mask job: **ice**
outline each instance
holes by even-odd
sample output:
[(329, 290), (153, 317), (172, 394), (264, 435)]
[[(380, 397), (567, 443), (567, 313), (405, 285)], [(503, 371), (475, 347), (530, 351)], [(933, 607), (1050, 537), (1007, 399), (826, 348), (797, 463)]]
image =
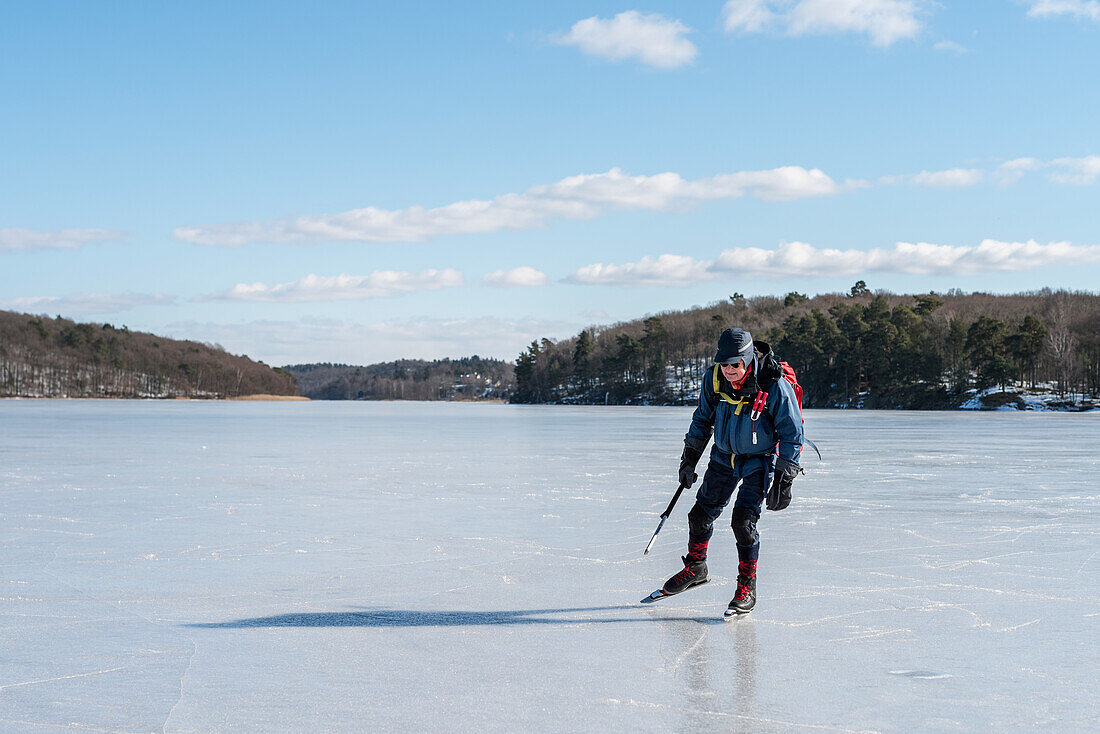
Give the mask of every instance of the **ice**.
[(722, 621), (735, 584), (736, 555), (727, 512), (711, 545), (711, 583), (649, 606), (637, 603), (681, 566), (691, 494), (686, 492), (646, 558), (642, 551), (671, 495), (691, 408), (570, 407), (396, 403), (249, 403), (134, 401), (0, 401), (0, 730), (187, 731), (596, 731), (977, 731), (1043, 728), (1079, 732), (1100, 729), (1100, 521), (1100, 414), (807, 411), (807, 431), (825, 458), (807, 457), (790, 509), (763, 517), (758, 605), (751, 615)]

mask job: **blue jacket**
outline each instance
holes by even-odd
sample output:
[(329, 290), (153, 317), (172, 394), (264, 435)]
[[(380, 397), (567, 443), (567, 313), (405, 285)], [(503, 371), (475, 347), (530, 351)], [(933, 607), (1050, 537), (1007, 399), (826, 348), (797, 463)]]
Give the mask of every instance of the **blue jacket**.
[[(738, 399), (725, 392), (729, 387), (716, 366), (712, 366), (704, 373), (698, 406), (694, 412), (689, 430), (685, 437), (685, 445), (702, 452), (713, 432), (714, 450), (724, 460), (728, 454), (738, 476), (745, 476), (759, 469), (762, 461), (772, 467), (777, 443), (779, 459), (798, 464), (803, 442), (803, 424), (794, 389), (786, 379), (780, 378), (770, 385), (762, 385), (760, 389), (768, 393), (765, 409), (754, 422), (751, 417), (754, 395)], [(755, 461), (738, 460), (742, 457)], [(752, 441), (755, 430), (756, 442)]]

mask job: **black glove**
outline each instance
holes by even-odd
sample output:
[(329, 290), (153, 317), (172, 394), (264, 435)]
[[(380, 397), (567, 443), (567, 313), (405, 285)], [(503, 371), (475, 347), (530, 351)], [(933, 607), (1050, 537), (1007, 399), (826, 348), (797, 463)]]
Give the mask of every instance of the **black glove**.
[(681, 486), (685, 487), (689, 487), (696, 481), (698, 477), (694, 470), (702, 454), (700, 450), (685, 446), (681, 459), (679, 471), (679, 481)]
[(803, 471), (796, 463), (780, 458), (777, 461), (772, 483), (766, 497), (766, 509), (774, 511), (782, 510), (789, 506), (792, 498), (791, 488), (795, 477)]

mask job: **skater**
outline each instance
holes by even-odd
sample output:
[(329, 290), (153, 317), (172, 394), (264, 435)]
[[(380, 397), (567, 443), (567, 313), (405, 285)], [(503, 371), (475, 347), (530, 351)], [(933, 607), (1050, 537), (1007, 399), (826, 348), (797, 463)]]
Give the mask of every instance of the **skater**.
[(679, 470), (680, 485), (690, 487), (698, 479), (695, 468), (713, 432), (714, 443), (696, 502), (688, 514), (689, 533), (688, 554), (683, 557), (684, 568), (669, 579), (655, 597), (679, 593), (707, 581), (707, 551), (714, 524), (738, 488), (731, 518), (739, 559), (736, 593), (726, 613), (727, 617), (752, 611), (756, 600), (756, 575), (760, 541), (756, 527), (766, 497), (769, 510), (782, 510), (790, 504), (793, 479), (801, 472), (798, 462), (804, 440), (801, 412), (792, 384), (782, 377), (782, 372), (767, 343), (754, 342), (749, 331), (732, 327), (720, 335), (713, 365), (704, 374), (699, 401), (687, 433)]

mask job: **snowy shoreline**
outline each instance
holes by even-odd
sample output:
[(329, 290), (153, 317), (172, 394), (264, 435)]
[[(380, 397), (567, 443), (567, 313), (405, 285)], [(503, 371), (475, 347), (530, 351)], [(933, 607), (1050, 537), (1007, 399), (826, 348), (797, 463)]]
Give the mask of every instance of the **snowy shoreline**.
[(997, 386), (980, 391), (973, 391), (972, 397), (959, 406), (959, 410), (976, 411), (1030, 411), (1053, 412), (1088, 412), (1100, 409), (1100, 402), (1087, 397), (1074, 397), (1060, 396), (1050, 390), (1010, 390), (1003, 392)]

